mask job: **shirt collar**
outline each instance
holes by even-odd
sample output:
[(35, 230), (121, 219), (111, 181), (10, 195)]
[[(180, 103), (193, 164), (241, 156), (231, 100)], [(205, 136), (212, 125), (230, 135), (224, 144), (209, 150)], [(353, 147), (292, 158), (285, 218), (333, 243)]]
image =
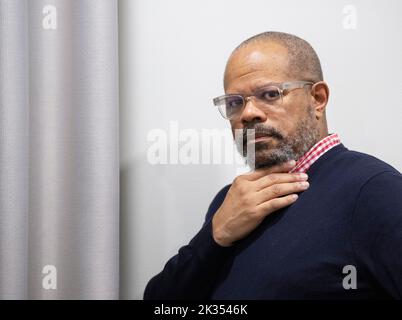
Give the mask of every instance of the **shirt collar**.
[(340, 139), (336, 133), (333, 133), (320, 140), (301, 157), (297, 160), (296, 165), (290, 172), (305, 173), (315, 161), (316, 161), (325, 153), (334, 147), (341, 143)]

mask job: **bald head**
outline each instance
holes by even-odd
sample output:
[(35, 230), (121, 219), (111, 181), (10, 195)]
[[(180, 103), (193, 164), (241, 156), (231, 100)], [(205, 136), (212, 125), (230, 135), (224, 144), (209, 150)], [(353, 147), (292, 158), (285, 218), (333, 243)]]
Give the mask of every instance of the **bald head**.
[(225, 88), (228, 78), (228, 70), (237, 59), (239, 55), (244, 54), (245, 49), (248, 49), (249, 53), (256, 55), (259, 51), (266, 55), (272, 54), (277, 62), (277, 68), (281, 68), (281, 72), (285, 74), (290, 78), (303, 80), (307, 80), (315, 82), (322, 81), (323, 77), (320, 61), (315, 51), (308, 42), (294, 35), (280, 32), (265, 32), (254, 36), (242, 42), (232, 53), (227, 63), (225, 73)]

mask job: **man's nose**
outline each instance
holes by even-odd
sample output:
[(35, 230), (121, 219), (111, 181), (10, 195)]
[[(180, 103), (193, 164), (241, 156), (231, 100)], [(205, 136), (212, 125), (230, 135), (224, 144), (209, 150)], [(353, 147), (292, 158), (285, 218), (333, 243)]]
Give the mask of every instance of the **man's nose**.
[(241, 121), (243, 125), (247, 123), (254, 122), (264, 122), (267, 120), (267, 116), (265, 112), (264, 112), (259, 108), (256, 105), (254, 101), (251, 97), (247, 97), (245, 100), (245, 106), (241, 115)]

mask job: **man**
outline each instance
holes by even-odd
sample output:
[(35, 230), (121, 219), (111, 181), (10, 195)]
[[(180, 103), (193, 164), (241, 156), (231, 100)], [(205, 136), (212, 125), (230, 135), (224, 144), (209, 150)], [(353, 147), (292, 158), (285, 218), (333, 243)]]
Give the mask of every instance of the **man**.
[[(254, 158), (256, 170), (238, 177), (216, 195), (209, 208), (203, 227), (188, 245), (184, 246), (146, 286), (144, 299), (335, 299), (402, 298), (402, 176), (397, 170), (372, 156), (348, 150), (340, 141), (337, 135), (328, 133), (325, 109), (329, 98), (329, 89), (324, 81), (318, 56), (307, 42), (293, 35), (276, 32), (266, 32), (248, 39), (234, 50), (227, 63), (224, 78), (225, 95), (214, 99), (223, 116), (229, 120), (233, 131), (239, 129), (244, 131), (244, 146), (254, 144), (256, 154), (244, 156)], [(250, 139), (249, 129), (254, 129), (255, 137)]]

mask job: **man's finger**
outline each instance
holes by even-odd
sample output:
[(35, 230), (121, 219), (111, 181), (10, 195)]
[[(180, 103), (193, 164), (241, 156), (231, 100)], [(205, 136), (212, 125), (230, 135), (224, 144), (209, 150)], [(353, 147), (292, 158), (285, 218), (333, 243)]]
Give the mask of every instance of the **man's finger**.
[(266, 201), (276, 198), (288, 195), (294, 193), (302, 192), (309, 188), (309, 183), (306, 181), (301, 181), (299, 182), (283, 183), (279, 184), (275, 184), (269, 187), (263, 189), (257, 192), (258, 202), (260, 204)]
[(257, 180), (253, 182), (257, 191), (259, 191), (275, 184), (278, 184), (290, 182), (305, 181), (308, 179), (308, 175), (304, 173), (273, 173), (264, 176)]
[(298, 198), (297, 194), (291, 194), (286, 196), (273, 199), (266, 202), (264, 202), (257, 206), (257, 209), (261, 218), (264, 218), (270, 214), (278, 210), (290, 205), (294, 203)]

